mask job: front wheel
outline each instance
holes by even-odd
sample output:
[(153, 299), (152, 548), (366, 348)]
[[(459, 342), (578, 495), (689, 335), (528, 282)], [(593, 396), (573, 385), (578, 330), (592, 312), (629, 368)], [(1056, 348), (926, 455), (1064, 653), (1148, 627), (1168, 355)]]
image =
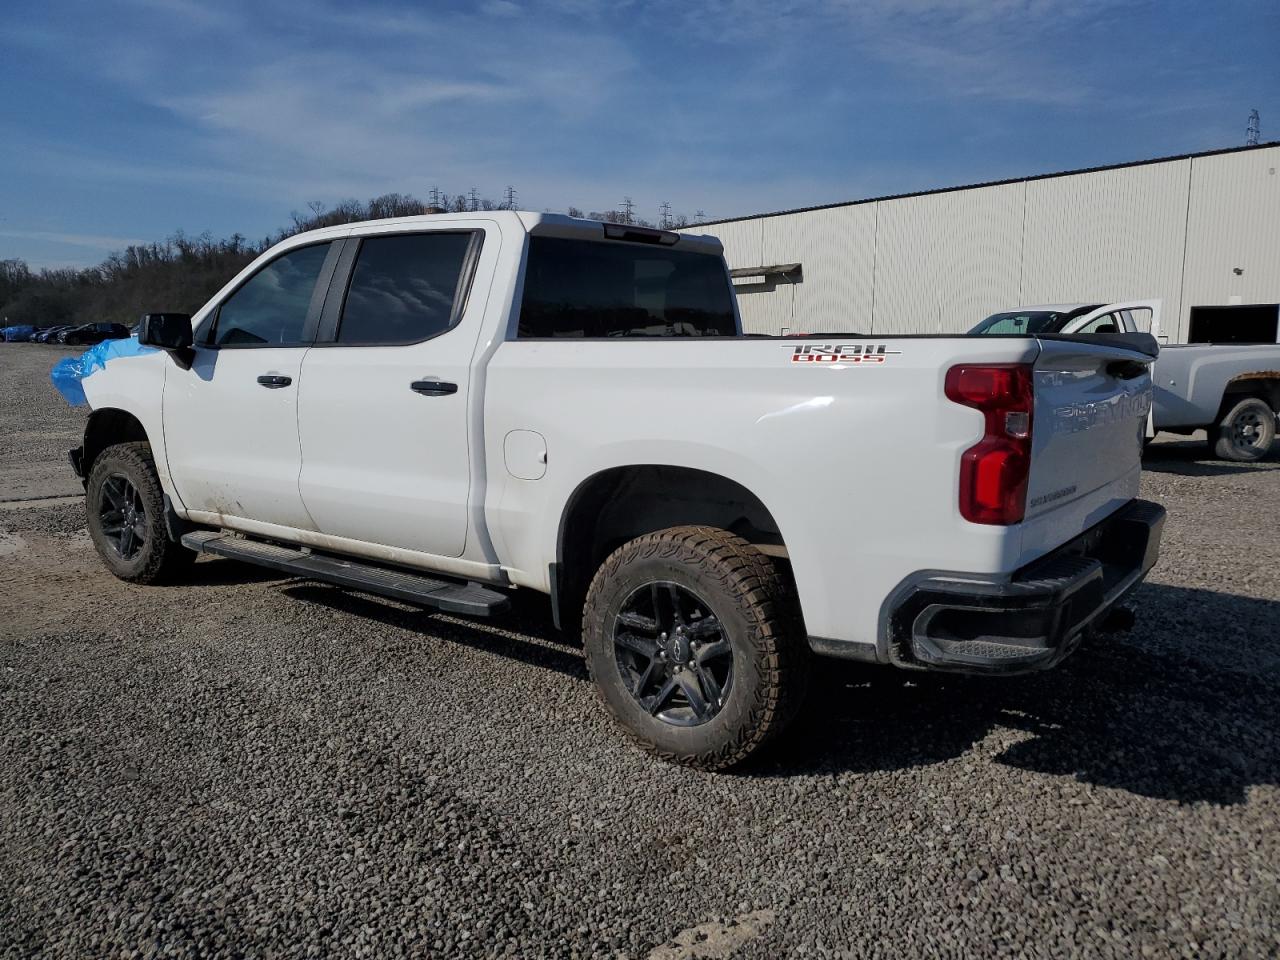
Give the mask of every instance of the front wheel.
[(1211, 433), (1213, 449), (1218, 458), (1240, 462), (1250, 462), (1260, 460), (1268, 454), (1276, 436), (1276, 414), (1264, 400), (1254, 397), (1248, 397), (1234, 405)]
[(642, 748), (666, 760), (706, 769), (722, 769), (743, 761), (782, 731), (802, 701), (808, 678), (808, 648), (792, 589), (773, 562), (747, 541), (718, 528), (686, 525), (634, 539), (611, 554), (592, 580), (584, 610), (583, 638), (588, 668), (607, 708)]
[(165, 528), (163, 494), (150, 452), (150, 445), (143, 441), (110, 446), (95, 459), (86, 488), (87, 525), (97, 551), (110, 572), (121, 580), (147, 584), (172, 581), (188, 569), (196, 554), (168, 538)]

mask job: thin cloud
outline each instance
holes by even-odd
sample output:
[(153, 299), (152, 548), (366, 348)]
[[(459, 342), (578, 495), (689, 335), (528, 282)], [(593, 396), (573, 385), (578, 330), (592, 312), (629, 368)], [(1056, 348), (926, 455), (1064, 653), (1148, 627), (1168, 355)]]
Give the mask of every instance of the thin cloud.
[(79, 247), (101, 251), (112, 251), (145, 242), (135, 238), (102, 235), (23, 230), (0, 230), (0, 236), (18, 239), (34, 240)]

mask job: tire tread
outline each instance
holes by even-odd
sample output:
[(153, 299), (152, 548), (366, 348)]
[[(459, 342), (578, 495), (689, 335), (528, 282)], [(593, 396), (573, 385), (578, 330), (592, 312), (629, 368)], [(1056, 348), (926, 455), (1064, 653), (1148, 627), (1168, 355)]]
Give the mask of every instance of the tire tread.
[[(621, 546), (607, 558), (593, 577), (584, 607), (584, 624), (588, 628), (604, 619), (604, 585), (619, 575), (624, 562), (640, 559), (681, 559), (697, 563), (707, 578), (726, 594), (740, 598), (742, 611), (752, 626), (750, 637), (763, 679), (748, 710), (748, 718), (722, 746), (708, 753), (682, 755), (663, 748), (628, 725), (602, 695), (602, 699), (634, 742), (649, 754), (669, 762), (709, 770), (720, 770), (739, 764), (778, 736), (800, 708), (808, 683), (809, 651), (793, 589), (774, 561), (745, 539), (720, 528), (692, 525), (671, 528), (641, 536)], [(587, 656), (588, 671), (599, 690), (600, 686)]]

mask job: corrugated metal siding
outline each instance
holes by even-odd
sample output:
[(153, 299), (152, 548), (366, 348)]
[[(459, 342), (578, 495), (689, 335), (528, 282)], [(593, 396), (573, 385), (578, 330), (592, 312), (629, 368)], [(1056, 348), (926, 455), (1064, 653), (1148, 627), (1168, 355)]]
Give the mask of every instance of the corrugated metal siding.
[(1017, 302), (1019, 253), (1021, 245), (1023, 184), (1017, 184), (923, 197), (880, 202), (874, 285), (875, 304), (874, 333), (939, 333), (964, 332), (992, 312)]
[(1164, 301), (1164, 331), (1174, 335), (1173, 319), (1179, 316), (1181, 276), (1191, 160), (1026, 183), (1026, 221), (1021, 304), (1130, 300), (1157, 297)]
[[(826, 331), (871, 332), (873, 263), (875, 236), (875, 205), (867, 205), (770, 218), (764, 222), (763, 257), (764, 264), (802, 263), (803, 279), (797, 283), (779, 282), (774, 292), (759, 294), (768, 302), (779, 306), (766, 309), (766, 318), (772, 325), (770, 332), (821, 332)], [(755, 295), (745, 292), (739, 295), (740, 302)]]
[[(1235, 295), (1244, 303), (1280, 303), (1280, 147), (1252, 153), (1194, 159), (1193, 164), (1191, 201), (1188, 213), (1186, 269), (1183, 276), (1182, 297), (1186, 319), (1192, 306), (1228, 304)], [(1243, 271), (1238, 277), (1234, 272), (1237, 267)]]
[[(724, 247), (726, 261), (731, 268), (763, 266), (763, 219), (720, 224), (714, 229), (699, 230), (695, 228), (685, 232), (703, 232), (715, 235), (720, 239)], [(766, 300), (757, 297), (739, 296), (738, 303), (745, 333), (778, 333), (768, 322), (769, 306)]]
[(1036, 303), (1101, 301), (1158, 297), (1164, 300), (1163, 330), (1173, 342), (1185, 341), (1190, 306), (1228, 303), (1233, 295), (1245, 302), (1280, 303), (1280, 146), (1261, 149), (831, 208), (688, 228), (721, 237), (731, 268), (801, 262), (803, 281), (740, 292), (739, 302), (748, 332), (847, 330), (880, 333), (960, 332), (996, 310)]

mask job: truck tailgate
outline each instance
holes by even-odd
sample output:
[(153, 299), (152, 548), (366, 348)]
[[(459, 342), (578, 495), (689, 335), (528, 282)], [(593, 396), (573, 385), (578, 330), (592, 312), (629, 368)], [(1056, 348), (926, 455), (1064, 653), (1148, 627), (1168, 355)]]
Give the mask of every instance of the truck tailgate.
[(1140, 466), (1145, 425), (1151, 401), (1150, 355), (1117, 340), (1096, 337), (1080, 339), (1044, 338), (1034, 368), (1034, 403), (1032, 453), (1025, 515), (1028, 521), (1086, 499), (1097, 502), (1110, 501), (1109, 492), (1128, 497)]

